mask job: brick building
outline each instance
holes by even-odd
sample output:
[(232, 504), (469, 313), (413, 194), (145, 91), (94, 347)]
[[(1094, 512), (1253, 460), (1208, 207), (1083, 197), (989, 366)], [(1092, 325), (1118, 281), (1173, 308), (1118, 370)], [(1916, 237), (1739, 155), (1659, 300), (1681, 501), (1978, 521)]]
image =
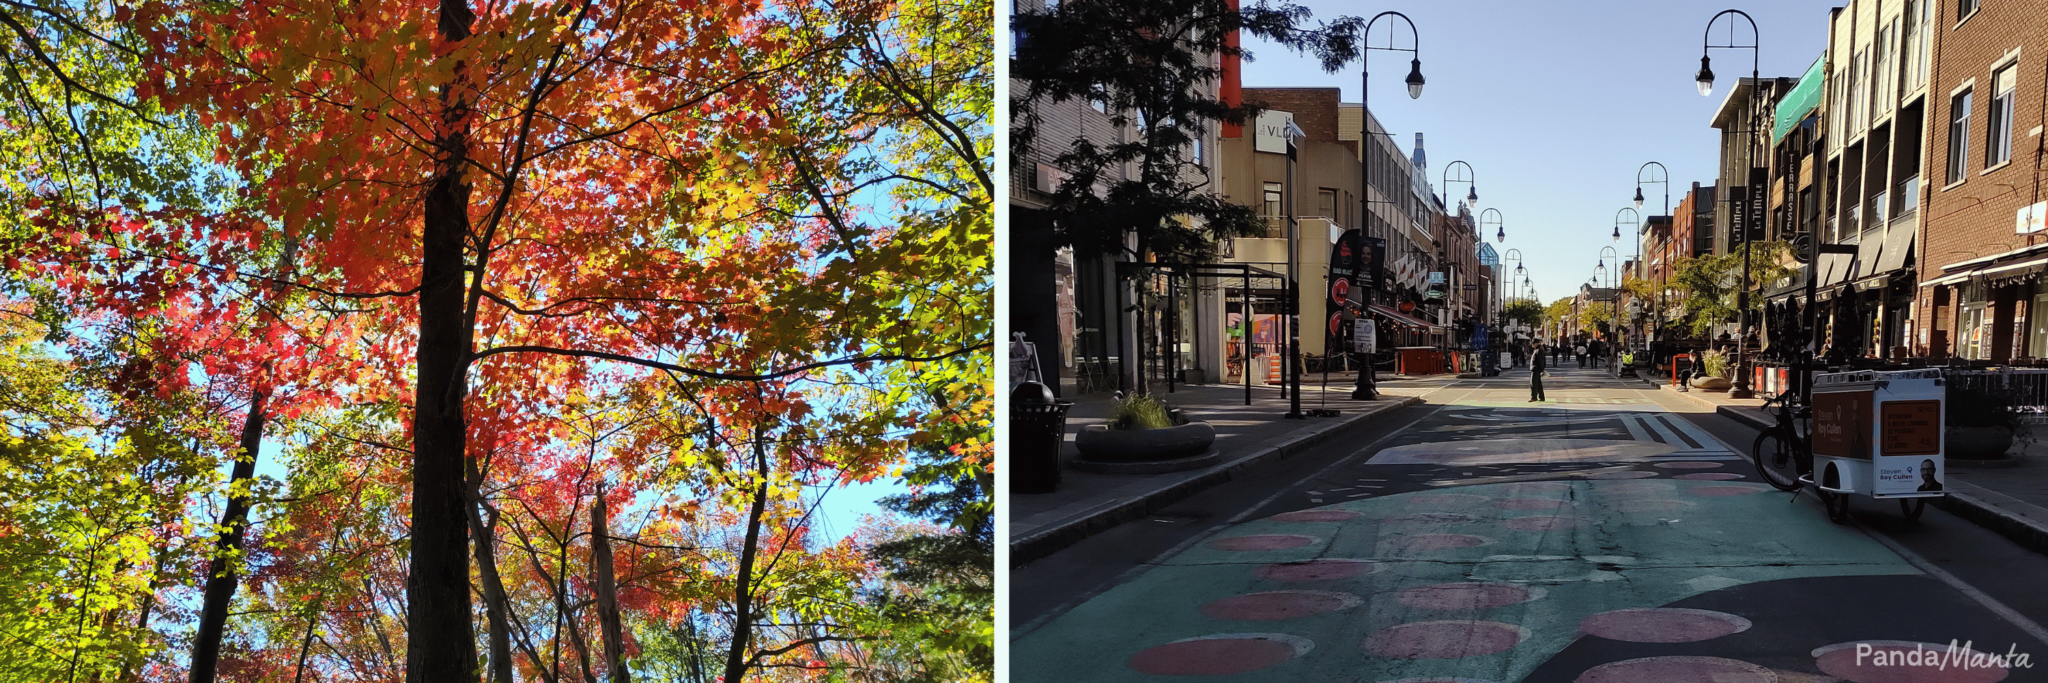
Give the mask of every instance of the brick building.
[(1960, 2), (1948, 0), (1933, 6), (1933, 67), (1928, 88), (1927, 164), (1930, 174), (1923, 202), (1928, 219), (1921, 239), (1925, 247), (1916, 319), (1925, 321), (1913, 338), (1932, 357), (1955, 356), (1999, 362), (2048, 356), (2048, 292), (2038, 280), (2048, 261), (2048, 241), (2023, 211), (2031, 206), (2039, 216), (2041, 185), (2044, 76), (2048, 64), (2048, 2)]

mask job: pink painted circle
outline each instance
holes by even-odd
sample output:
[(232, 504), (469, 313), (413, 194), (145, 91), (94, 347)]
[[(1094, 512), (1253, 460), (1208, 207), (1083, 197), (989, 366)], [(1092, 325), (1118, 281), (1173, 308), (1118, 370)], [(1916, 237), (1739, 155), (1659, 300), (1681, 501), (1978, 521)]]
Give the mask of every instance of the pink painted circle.
[[(2010, 672), (2001, 663), (1988, 661), (1989, 654), (1958, 647), (1957, 659), (1947, 656), (1949, 645), (1903, 641), (1862, 641), (1824, 646), (1813, 651), (1817, 666), (1823, 673), (1854, 683), (1991, 683), (2006, 679)], [(1857, 645), (1871, 646), (1859, 661)], [(1924, 653), (1933, 653), (1914, 655), (1916, 648)]]
[(1675, 476), (1673, 479), (1703, 481), (1716, 481), (1735, 480), (1742, 479), (1743, 475), (1733, 473), (1717, 472), (1711, 472), (1709, 473), (1692, 473)]
[(1301, 510), (1275, 515), (1269, 518), (1276, 521), (1293, 522), (1331, 522), (1346, 521), (1358, 518), (1363, 515), (1359, 512), (1343, 510)]
[(1570, 505), (1568, 501), (1543, 498), (1511, 498), (1496, 502), (1497, 507), (1510, 510), (1552, 510)]
[(1206, 544), (1212, 549), (1228, 551), (1267, 551), (1299, 548), (1313, 543), (1316, 539), (1308, 536), (1279, 534), (1272, 535), (1256, 535), (1216, 539)]
[(1369, 561), (1350, 559), (1318, 559), (1305, 562), (1264, 565), (1254, 571), (1256, 576), (1271, 580), (1294, 582), (1348, 579), (1376, 572), (1380, 569), (1380, 565)]
[(1512, 583), (1492, 582), (1464, 582), (1439, 584), (1408, 589), (1398, 593), (1398, 600), (1404, 605), (1421, 609), (1444, 610), (1467, 610), (1488, 609), (1526, 602), (1541, 596), (1528, 587)]
[(1566, 515), (1555, 516), (1532, 516), (1512, 518), (1504, 521), (1503, 525), (1513, 530), (1529, 532), (1552, 531), (1576, 527), (1580, 521), (1578, 517)]
[(1744, 486), (1720, 485), (1718, 486), (1701, 486), (1690, 489), (1688, 492), (1696, 495), (1721, 497), (1746, 495), (1763, 492), (1768, 489), (1761, 486)]
[(1401, 624), (1384, 629), (1367, 638), (1363, 645), (1365, 650), (1376, 656), (1398, 659), (1446, 659), (1488, 655), (1508, 650), (1527, 638), (1528, 632), (1521, 627), (1498, 622), (1474, 620), (1450, 620)]
[(1339, 610), (1358, 605), (1363, 601), (1356, 596), (1346, 593), (1327, 591), (1273, 591), (1235, 596), (1210, 602), (1202, 606), (1199, 611), (1204, 615), (1216, 619), (1246, 621), (1270, 621), (1290, 619)]
[(1654, 467), (1665, 469), (1707, 469), (1718, 468), (1722, 466), (1720, 463), (1710, 462), (1687, 461), (1683, 462), (1678, 462), (1656, 463)]
[(1460, 524), (1477, 522), (1478, 518), (1472, 515), (1444, 512), (1420, 512), (1385, 518), (1381, 523), (1415, 523), (1438, 524)]
[(1583, 673), (1576, 679), (1576, 683), (1640, 683), (1653, 681), (1659, 683), (1776, 683), (1778, 677), (1775, 672), (1762, 666), (1738, 660), (1716, 657), (1692, 656), (1660, 656), (1626, 660), (1600, 665)]
[(1482, 537), (1466, 534), (1423, 534), (1419, 535), (1395, 539), (1389, 542), (1391, 549), (1399, 551), (1417, 551), (1446, 550), (1467, 548), (1490, 544), (1491, 541)]
[(1585, 479), (1602, 480), (1633, 479), (1651, 478), (1659, 475), (1655, 472), (1633, 470), (1604, 472), (1586, 475)]
[(1580, 630), (1587, 634), (1611, 640), (1642, 643), (1686, 643), (1703, 641), (1745, 631), (1751, 627), (1751, 622), (1743, 617), (1714, 611), (1678, 608), (1641, 608), (1609, 611), (1590, 616), (1581, 621)]
[(1596, 490), (1605, 493), (1632, 493), (1647, 492), (1662, 493), (1677, 490), (1677, 485), (1668, 481), (1627, 481), (1597, 486)]
[(1131, 656), (1125, 664), (1130, 668), (1150, 675), (1191, 676), (1231, 675), (1253, 671), (1285, 662), (1299, 655), (1301, 647), (1280, 637), (1261, 637), (1269, 634), (1236, 634), (1227, 636), (1190, 639), (1148, 648)]
[(1648, 512), (1671, 511), (1693, 507), (1695, 504), (1687, 501), (1664, 499), (1638, 499), (1619, 501), (1615, 507), (1624, 512)]
[(1464, 494), (1454, 494), (1436, 493), (1411, 496), (1408, 500), (1408, 506), (1412, 508), (1431, 509), (1467, 509), (1486, 503), (1489, 499), (1483, 496)]

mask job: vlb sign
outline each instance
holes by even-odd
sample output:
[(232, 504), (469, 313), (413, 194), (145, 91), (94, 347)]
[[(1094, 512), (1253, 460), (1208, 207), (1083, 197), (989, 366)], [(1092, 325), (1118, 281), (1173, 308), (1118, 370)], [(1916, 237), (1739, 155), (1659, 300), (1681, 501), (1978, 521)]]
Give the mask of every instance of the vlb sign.
[(1288, 132), (1293, 125), (1291, 112), (1267, 110), (1259, 113), (1255, 125), (1255, 151), (1285, 154), (1287, 150)]

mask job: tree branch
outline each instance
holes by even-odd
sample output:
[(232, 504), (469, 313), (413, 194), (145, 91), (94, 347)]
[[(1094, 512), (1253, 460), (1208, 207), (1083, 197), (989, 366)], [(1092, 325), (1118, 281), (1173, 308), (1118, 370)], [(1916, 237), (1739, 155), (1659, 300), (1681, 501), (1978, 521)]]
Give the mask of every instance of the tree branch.
[(694, 369), (668, 363), (607, 352), (558, 348), (534, 345), (522, 345), (490, 348), (471, 355), (472, 362), (489, 356), (506, 353), (531, 352), (580, 357), (598, 358), (643, 366), (705, 379), (748, 381), (772, 380), (826, 367), (871, 362), (905, 361), (914, 362), (934, 362), (993, 347), (992, 343), (983, 343), (928, 357), (903, 354), (886, 354), (867, 356), (859, 356), (808, 363), (768, 373), (756, 374), (718, 372)]

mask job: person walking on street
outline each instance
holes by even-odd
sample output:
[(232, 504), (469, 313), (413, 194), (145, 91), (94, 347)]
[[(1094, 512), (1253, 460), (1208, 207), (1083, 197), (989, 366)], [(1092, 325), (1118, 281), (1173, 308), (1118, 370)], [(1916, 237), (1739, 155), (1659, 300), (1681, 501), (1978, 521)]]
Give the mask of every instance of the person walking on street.
[(1532, 355), (1531, 372), (1531, 402), (1547, 401), (1543, 388), (1542, 379), (1546, 365), (1543, 350), (1539, 345), (1536, 353)]
[(1579, 342), (1574, 348), (1574, 352), (1579, 368), (1586, 368), (1586, 362), (1587, 348), (1585, 342)]

